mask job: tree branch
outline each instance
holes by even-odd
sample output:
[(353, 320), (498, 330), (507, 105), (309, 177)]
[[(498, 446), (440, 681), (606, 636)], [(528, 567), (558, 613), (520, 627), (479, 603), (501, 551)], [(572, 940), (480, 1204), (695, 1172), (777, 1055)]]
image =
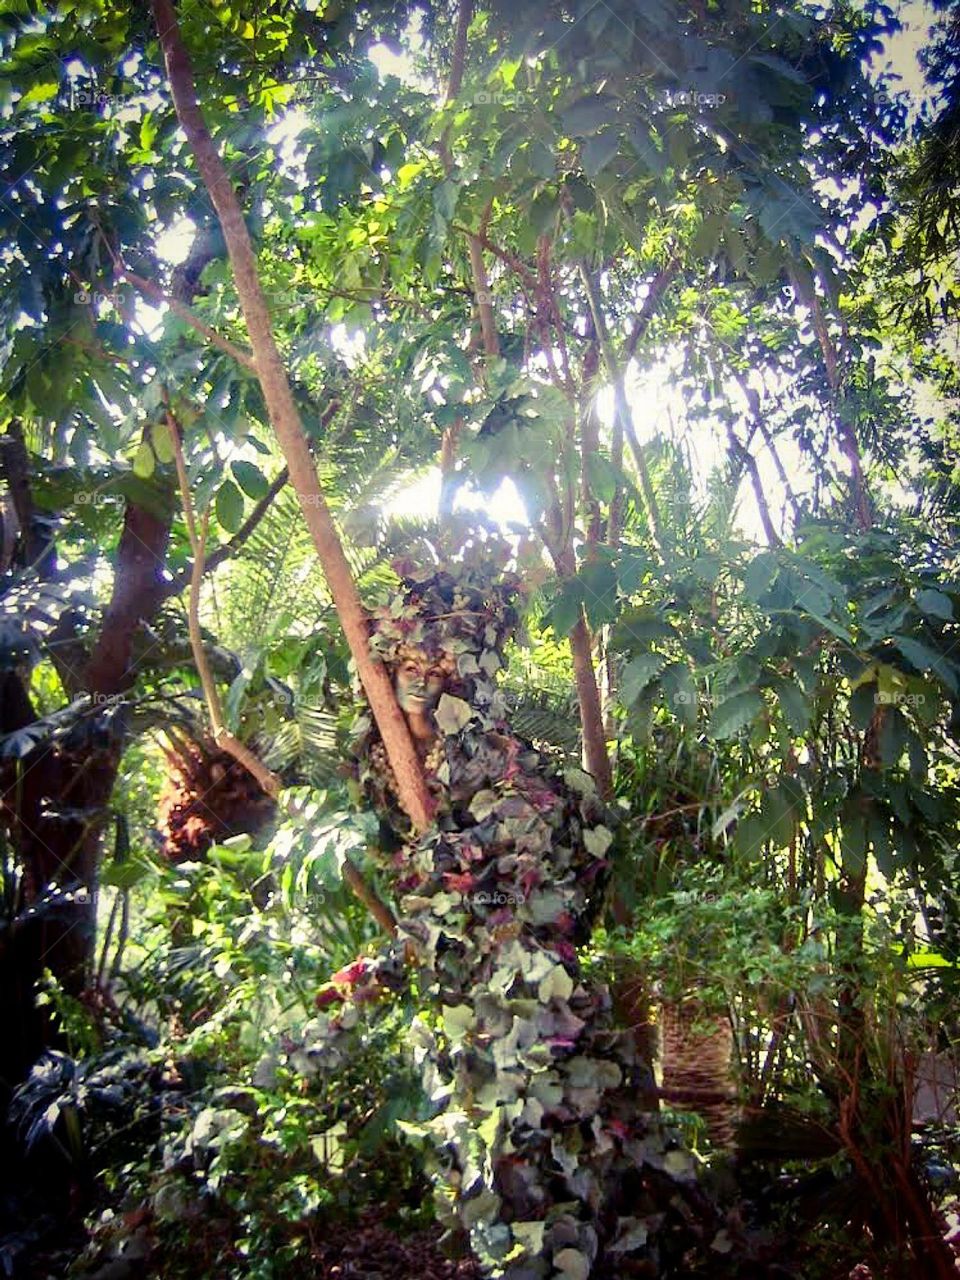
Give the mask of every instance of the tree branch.
[(451, 103), (458, 95), (461, 87), (464, 72), (468, 30), (473, 13), (473, 0), (461, 0), (458, 11), (458, 16), (451, 67), (445, 98), (446, 103)]
[(641, 493), (653, 544), (662, 560), (664, 543), (662, 522), (650, 473), (632, 425), (632, 417), (625, 393), (622, 369), (617, 360), (607, 328), (600, 297), (586, 263), (581, 263), (580, 271), (603, 362), (614, 391), (615, 423), (615, 443), (619, 440), (620, 463), (622, 468), (622, 444), (624, 436), (629, 440), (637, 467)]
[(863, 532), (872, 526), (872, 511), (863, 470), (858, 440), (853, 426), (840, 402), (841, 383), (838, 352), (830, 335), (826, 319), (812, 279), (806, 283), (798, 269), (790, 266), (789, 276), (796, 295), (808, 309), (814, 331), (823, 356), (834, 411), (840, 430), (840, 446), (850, 465), (852, 497), (858, 526)]
[(396, 778), (400, 802), (417, 830), (424, 831), (432, 823), (435, 807), (405, 719), (397, 703), (388, 671), (370, 649), (368, 618), (362, 604), (331, 513), (324, 496), (283, 362), (277, 347), (250, 237), (235, 191), (200, 111), (190, 60), (181, 37), (172, 0), (151, 0), (174, 105), (221, 225), (247, 327), (258, 376), (269, 418), (283, 453), (362, 684)]
[(747, 471), (754, 491), (762, 525), (769, 545), (773, 547), (781, 546), (782, 542), (773, 524), (768, 504), (756, 460), (748, 447), (742, 443), (736, 435), (732, 422), (728, 421), (725, 426), (731, 453)]
[(679, 272), (679, 263), (675, 259), (655, 275), (650, 283), (648, 293), (636, 315), (634, 326), (624, 346), (621, 364), (623, 368), (635, 357), (636, 350), (648, 327), (665, 293)]
[[(264, 792), (281, 805), (291, 817), (298, 817), (294, 807), (281, 803), (282, 782), (254, 753), (227, 729), (217, 685), (204, 647), (199, 615), (200, 592), (206, 568), (205, 547), (209, 523), (209, 507), (204, 513), (198, 530), (189, 484), (179, 427), (168, 405), (166, 419), (171, 438), (185, 519), (194, 559), (190, 574), (190, 590), (188, 600), (188, 629), (192, 654), (199, 676), (210, 718), (214, 742), (251, 774)], [(375, 893), (349, 858), (344, 858), (343, 875), (351, 889), (388, 933), (396, 933), (396, 920), (391, 910)]]
[(228, 354), (244, 367), (256, 373), (256, 366), (253, 354), (237, 346), (199, 319), (192, 310), (174, 296), (166, 294), (158, 285), (128, 270), (120, 264), (119, 269), (119, 276), (127, 281), (145, 295), (164, 305), (213, 344)]
[[(234, 554), (245, 544), (272, 504), (277, 495), (287, 482), (289, 477), (288, 468), (284, 467), (271, 483), (269, 489), (259, 501), (233, 537), (227, 542), (217, 547), (205, 560), (205, 573), (210, 573)], [(168, 593), (172, 596), (181, 593), (190, 583), (193, 565), (183, 569), (169, 586)]]

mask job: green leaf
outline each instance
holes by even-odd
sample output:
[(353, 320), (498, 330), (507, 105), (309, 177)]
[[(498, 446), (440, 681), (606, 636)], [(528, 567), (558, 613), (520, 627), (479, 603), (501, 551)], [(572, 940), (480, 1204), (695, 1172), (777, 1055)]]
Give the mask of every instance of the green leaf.
[(592, 495), (601, 502), (610, 502), (615, 495), (617, 482), (617, 471), (608, 457), (597, 450), (592, 450), (586, 455), (585, 466), (588, 486)]
[(261, 470), (255, 465), (247, 461), (238, 460), (231, 463), (231, 470), (240, 488), (253, 500), (258, 501), (266, 495), (269, 490), (269, 483)]
[(546, 1003), (551, 999), (556, 997), (562, 1000), (568, 1000), (573, 991), (573, 981), (562, 964), (557, 964), (551, 968), (550, 972), (540, 981), (538, 988), (538, 997), (541, 1002)]
[(710, 731), (713, 736), (722, 740), (733, 736), (743, 728), (758, 718), (764, 709), (764, 703), (760, 694), (754, 690), (747, 690), (736, 694), (722, 702), (715, 710), (711, 718)]
[(18, 102), (18, 109), (38, 103), (49, 101), (57, 96), (59, 89), (59, 81), (50, 81), (34, 83), (23, 95)]
[(898, 708), (889, 706), (884, 708), (878, 736), (878, 743), (882, 764), (887, 768), (892, 768), (897, 764), (907, 744), (909, 726)]
[(613, 158), (619, 150), (619, 133), (613, 129), (609, 129), (590, 139), (583, 145), (581, 152), (581, 160), (584, 172), (591, 178), (595, 177)]
[(133, 460), (133, 473), (140, 479), (149, 479), (153, 474), (156, 463), (156, 459), (153, 449), (147, 441), (142, 441)]
[(935, 650), (911, 638), (902, 636), (893, 636), (894, 643), (907, 660), (920, 672), (931, 670), (956, 693), (957, 683), (955, 675), (948, 667), (942, 656)]
[(744, 595), (756, 604), (772, 582), (777, 572), (778, 566), (777, 556), (773, 552), (768, 551), (758, 554), (748, 565), (744, 575)]
[(698, 718), (699, 701), (696, 686), (691, 673), (686, 664), (681, 662), (673, 662), (664, 669), (661, 676), (661, 682), (667, 702), (679, 719), (689, 726), (695, 726)]
[(236, 533), (242, 524), (244, 507), (243, 497), (236, 485), (228, 478), (221, 485), (216, 495), (215, 508), (217, 519), (223, 529), (229, 533)]
[(627, 707), (632, 705), (661, 669), (665, 661), (664, 656), (654, 653), (646, 653), (634, 658), (626, 667), (623, 672), (620, 689), (621, 698)]
[(150, 430), (150, 438), (157, 461), (163, 464), (168, 464), (175, 461), (175, 452), (168, 425), (164, 422), (153, 423)]
[(567, 637), (579, 619), (583, 598), (583, 584), (575, 577), (562, 583), (547, 616), (547, 621), (559, 637)]
[(759, 861), (768, 837), (768, 824), (759, 812), (747, 815), (737, 823), (733, 844), (740, 859), (749, 865)]
[(811, 710), (806, 696), (798, 683), (791, 679), (777, 676), (771, 679), (770, 683), (776, 694), (785, 722), (792, 733), (801, 734), (806, 731), (810, 724)]
[(134, 859), (129, 859), (122, 861), (113, 861), (104, 867), (100, 875), (101, 883), (120, 889), (129, 889), (141, 882), (150, 872), (151, 868), (148, 863)]
[(141, 123), (139, 139), (141, 147), (145, 150), (151, 150), (158, 132), (158, 123), (155, 118), (153, 112), (148, 112), (143, 118)]
[(554, 1255), (553, 1262), (559, 1274), (567, 1280), (588, 1280), (590, 1272), (590, 1263), (587, 1255), (571, 1247), (562, 1249)]
[(609, 95), (601, 94), (592, 94), (575, 102), (562, 113), (563, 130), (571, 137), (580, 137), (595, 133), (605, 125), (613, 122), (616, 117), (616, 99)]
[(582, 566), (578, 574), (582, 587), (582, 596), (586, 613), (591, 626), (598, 627), (615, 620), (617, 613), (617, 578), (613, 566), (603, 561), (596, 561)]
[(950, 621), (954, 618), (953, 603), (949, 596), (944, 593), (934, 589), (925, 589), (917, 594), (916, 603), (920, 610), (927, 615)]
[(792, 839), (797, 825), (806, 812), (805, 798), (801, 785), (794, 779), (785, 775), (778, 786), (768, 789), (764, 794), (761, 804), (761, 816), (766, 828), (766, 837), (777, 847), (782, 848), (788, 845)]
[(556, 159), (552, 150), (540, 141), (536, 139), (527, 150), (527, 158), (532, 170), (539, 176), (545, 179), (554, 178), (556, 171)]

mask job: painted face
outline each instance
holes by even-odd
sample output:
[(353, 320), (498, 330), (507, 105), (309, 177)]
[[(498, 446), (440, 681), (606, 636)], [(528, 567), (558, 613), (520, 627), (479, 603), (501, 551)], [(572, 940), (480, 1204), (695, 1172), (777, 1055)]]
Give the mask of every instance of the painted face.
[(436, 705), (444, 689), (446, 678), (442, 670), (425, 658), (406, 657), (396, 669), (395, 685), (398, 702), (405, 714), (419, 716), (431, 711)]

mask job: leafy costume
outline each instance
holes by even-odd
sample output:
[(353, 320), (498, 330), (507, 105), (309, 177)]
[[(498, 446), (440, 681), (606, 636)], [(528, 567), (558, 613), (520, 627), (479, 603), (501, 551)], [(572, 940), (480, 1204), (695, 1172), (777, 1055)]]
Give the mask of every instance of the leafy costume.
[[(488, 1274), (522, 1280), (552, 1276), (576, 1280), (602, 1274), (627, 1254), (634, 1274), (661, 1274), (672, 1220), (690, 1244), (693, 1163), (656, 1116), (637, 1113), (650, 1068), (637, 1060), (632, 1038), (613, 1027), (608, 989), (582, 974), (575, 947), (586, 940), (603, 898), (613, 834), (591, 777), (580, 769), (564, 767), (510, 732), (496, 680), (504, 645), (517, 624), (518, 580), (490, 569), (489, 552), (480, 546), (455, 567), (403, 569), (403, 590), (374, 616), (371, 645), (390, 667), (412, 652), (444, 665), (449, 674), (434, 715), (439, 732), (424, 762), (438, 805), (434, 827), (417, 836), (397, 804), (394, 781), (373, 721), (363, 716), (357, 753), (360, 784), (396, 834), (395, 848), (381, 855), (400, 906), (399, 939), (388, 956), (349, 967), (329, 997), (349, 991), (359, 1003), (396, 984), (401, 950), (413, 959), (425, 1013), (410, 1028), (410, 1040), (436, 1114), (423, 1126), (404, 1126), (430, 1140), (439, 1215), (454, 1235), (465, 1234)], [(328, 1024), (333, 1034), (356, 1019), (350, 1006)]]

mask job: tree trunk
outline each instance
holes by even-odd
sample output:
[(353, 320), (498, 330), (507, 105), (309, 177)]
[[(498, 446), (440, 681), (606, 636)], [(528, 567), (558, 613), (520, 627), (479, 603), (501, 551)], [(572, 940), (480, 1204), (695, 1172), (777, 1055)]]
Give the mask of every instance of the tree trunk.
[[(47, 737), (17, 763), (5, 762), (0, 772), (0, 827), (23, 874), (18, 894), (0, 939), (0, 1024), (9, 1030), (0, 1043), (0, 1080), (5, 1091), (17, 1085), (43, 1050), (54, 1043), (54, 1029), (45, 1010), (35, 1005), (36, 984), (48, 969), (68, 994), (80, 995), (91, 978), (95, 944), (96, 894), (101, 840), (123, 751), (125, 724), (119, 698), (136, 677), (129, 664), (138, 628), (152, 617), (170, 590), (163, 577), (173, 513), (164, 517), (129, 501), (117, 550), (112, 596), (90, 658), (64, 660), (62, 646), (56, 664), (68, 697), (86, 689), (92, 696), (92, 707), (67, 736), (55, 742)], [(56, 567), (54, 544), (42, 545), (32, 525), (29, 462), (20, 432), (7, 438), (2, 456), (7, 481), (17, 498), (23, 544), (22, 560), (44, 576)], [(37, 720), (22, 677), (10, 671), (0, 680), (0, 733), (9, 733)], [(192, 300), (202, 271), (215, 255), (215, 240), (201, 233), (175, 276), (174, 293), (182, 303)]]
[(181, 37), (173, 0), (152, 0), (152, 9), (166, 65), (173, 102), (220, 223), (223, 232), (269, 418), (283, 452), (336, 609), (397, 782), (400, 801), (415, 827), (423, 831), (432, 821), (434, 806), (404, 717), (396, 701), (388, 672), (369, 648), (368, 623), (340, 538), (323, 494), (289, 382), (275, 339), (252, 245), (235, 191), (207, 128), (198, 103), (191, 64)]
[(709, 1139), (714, 1147), (726, 1148), (733, 1144), (738, 1116), (736, 1091), (731, 1078), (733, 1051), (732, 1029), (727, 1015), (708, 1012), (697, 998), (689, 998), (663, 1004), (661, 1013), (662, 1043), (661, 1057), (663, 1086), (660, 1094), (668, 1104), (679, 1110), (695, 1112), (703, 1118)]

